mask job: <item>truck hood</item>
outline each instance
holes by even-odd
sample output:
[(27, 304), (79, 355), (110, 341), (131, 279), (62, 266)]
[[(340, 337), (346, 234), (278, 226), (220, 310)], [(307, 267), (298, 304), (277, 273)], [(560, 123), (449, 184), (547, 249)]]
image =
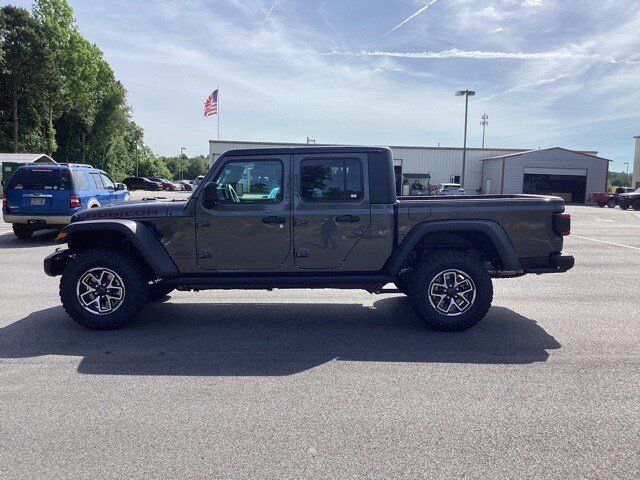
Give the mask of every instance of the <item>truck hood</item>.
[(136, 219), (165, 217), (178, 214), (183, 211), (186, 205), (187, 201), (157, 201), (134, 201), (123, 204), (88, 209), (80, 212), (72, 216), (71, 223), (75, 222), (91, 220), (120, 219)]

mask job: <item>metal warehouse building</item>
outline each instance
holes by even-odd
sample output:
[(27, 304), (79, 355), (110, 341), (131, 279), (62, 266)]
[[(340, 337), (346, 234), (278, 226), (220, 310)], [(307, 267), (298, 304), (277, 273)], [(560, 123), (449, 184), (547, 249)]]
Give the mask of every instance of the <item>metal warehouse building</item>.
[(568, 203), (585, 203), (590, 193), (606, 191), (609, 160), (590, 154), (555, 147), (551, 148), (497, 156), (483, 160), (482, 179), (483, 193), (516, 194), (522, 193), (531, 194), (546, 194), (560, 196)]
[[(576, 152), (560, 148), (535, 151), (513, 148), (504, 149), (486, 148), (468, 148), (466, 155), (465, 177), (464, 186), (469, 194), (484, 193), (523, 193), (524, 189), (523, 177), (525, 168), (539, 168), (556, 169), (556, 175), (564, 175), (569, 171), (571, 178), (561, 188), (566, 188), (552, 193), (571, 193), (572, 202), (583, 202), (590, 192), (604, 191), (607, 179), (608, 161), (595, 156), (597, 152)], [(424, 184), (459, 183), (461, 179), (463, 148), (450, 147), (397, 146), (390, 146), (393, 153), (397, 192), (401, 192), (403, 183), (410, 184), (417, 180)], [(314, 146), (302, 143), (288, 143), (210, 140), (209, 160), (212, 164), (222, 153), (233, 149)], [(492, 168), (495, 162), (501, 165), (502, 160), (526, 153), (525, 166), (521, 160), (509, 164), (514, 166), (504, 170), (510, 173), (503, 184), (510, 189), (517, 190), (518, 180), (510, 175), (516, 175), (518, 166), (521, 165), (520, 191), (502, 190), (502, 177), (483, 176), (483, 168)], [(582, 182), (580, 171), (583, 177), (589, 177), (583, 196), (573, 194), (582, 187), (573, 186), (572, 182)], [(536, 152), (548, 152), (544, 158), (531, 156)], [(534, 187), (539, 189), (545, 186), (539, 181)]]

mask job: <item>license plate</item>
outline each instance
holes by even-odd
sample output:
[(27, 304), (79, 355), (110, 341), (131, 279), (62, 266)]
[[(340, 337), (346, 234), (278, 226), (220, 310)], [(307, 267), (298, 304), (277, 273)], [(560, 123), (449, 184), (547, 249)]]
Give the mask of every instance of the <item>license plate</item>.
[(31, 205), (38, 206), (44, 206), (45, 204), (45, 198), (31, 198)]

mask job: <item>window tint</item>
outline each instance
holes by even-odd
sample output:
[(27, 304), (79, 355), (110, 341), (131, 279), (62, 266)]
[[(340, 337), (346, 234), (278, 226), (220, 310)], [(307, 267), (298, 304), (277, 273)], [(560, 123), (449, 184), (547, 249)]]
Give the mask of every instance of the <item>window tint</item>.
[(90, 174), (94, 182), (95, 186), (95, 188), (100, 190), (105, 189), (104, 184), (103, 184), (101, 179), (101, 175), (97, 173), (92, 173)]
[(113, 181), (107, 176), (103, 174), (100, 174), (101, 179), (103, 184), (104, 184), (105, 188), (110, 189), (115, 189), (115, 185)]
[(214, 182), (217, 188), (217, 202), (222, 204), (235, 203), (276, 203), (282, 200), (283, 196), (282, 182), (283, 178), (283, 164), (278, 161), (245, 161), (241, 162), (229, 162), (218, 175)]
[(360, 160), (353, 158), (324, 158), (304, 160), (301, 163), (301, 195), (304, 201), (351, 201), (361, 199), (363, 195), (362, 178), (362, 170)]
[(89, 183), (85, 172), (77, 170), (73, 170), (72, 173), (74, 188), (76, 190), (85, 190), (89, 189)]
[(43, 167), (35, 168), (20, 168), (16, 170), (9, 181), (7, 189), (24, 189), (47, 190), (53, 189), (64, 190), (68, 190), (72, 189), (70, 170), (58, 168), (54, 169)]

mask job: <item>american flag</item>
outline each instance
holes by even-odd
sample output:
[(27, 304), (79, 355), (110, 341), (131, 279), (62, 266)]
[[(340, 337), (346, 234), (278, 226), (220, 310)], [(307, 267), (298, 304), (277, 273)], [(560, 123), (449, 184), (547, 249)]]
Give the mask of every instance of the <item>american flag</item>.
[(218, 112), (218, 89), (214, 90), (206, 99), (204, 105), (204, 115), (205, 117), (217, 114)]

